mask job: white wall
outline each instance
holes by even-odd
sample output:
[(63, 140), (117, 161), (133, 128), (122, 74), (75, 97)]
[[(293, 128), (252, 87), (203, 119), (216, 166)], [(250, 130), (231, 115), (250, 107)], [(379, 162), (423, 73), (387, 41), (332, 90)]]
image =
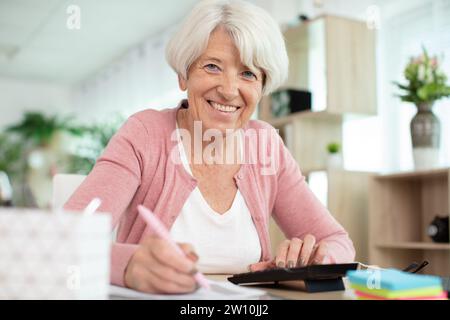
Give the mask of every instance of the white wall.
[(74, 109), (81, 119), (88, 121), (92, 119), (98, 119), (112, 116), (116, 114), (121, 114), (126, 117), (135, 112), (148, 108), (159, 109), (175, 107), (177, 102), (186, 95), (178, 89), (178, 83), (176, 74), (169, 66), (165, 60), (164, 52), (170, 31), (170, 29), (156, 37), (149, 38), (136, 47), (130, 50), (119, 59), (111, 63), (105, 68), (94, 76), (79, 84), (74, 91)]
[(28, 110), (33, 111), (41, 111), (47, 114), (62, 113), (67, 113), (72, 110), (71, 89), (67, 86), (56, 84), (32, 81), (19, 80), (15, 79), (0, 77), (0, 129), (4, 128), (5, 126), (18, 121), (22, 118), (23, 112)]

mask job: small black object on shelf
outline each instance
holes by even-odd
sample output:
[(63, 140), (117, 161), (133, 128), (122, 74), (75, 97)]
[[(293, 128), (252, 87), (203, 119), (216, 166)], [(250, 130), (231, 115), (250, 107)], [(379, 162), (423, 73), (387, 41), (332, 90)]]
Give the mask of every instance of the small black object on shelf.
[(432, 222), (430, 224), (428, 228), (427, 233), (431, 238), (434, 242), (441, 243), (449, 243), (449, 217), (442, 217), (436, 216)]
[(298, 18), (301, 22), (305, 22), (310, 20), (308, 16), (304, 14), (300, 14), (298, 17)]
[(272, 112), (275, 117), (279, 117), (289, 115), (289, 114), (304, 111), (311, 111), (312, 107), (312, 95), (310, 91), (304, 90), (288, 89), (273, 92), (272, 97)]

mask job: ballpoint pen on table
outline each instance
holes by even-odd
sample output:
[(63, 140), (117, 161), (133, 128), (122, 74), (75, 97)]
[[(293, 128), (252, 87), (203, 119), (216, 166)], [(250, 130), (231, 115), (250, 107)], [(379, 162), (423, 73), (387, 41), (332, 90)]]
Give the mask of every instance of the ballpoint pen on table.
[[(171, 238), (169, 232), (161, 222), (150, 210), (143, 206), (139, 204), (138, 209), (141, 216), (144, 220), (160, 238), (167, 240), (174, 248), (179, 254), (186, 255), (177, 244)], [(206, 289), (210, 288), (208, 281), (204, 276), (204, 275), (199, 272), (197, 272), (194, 276), (198, 284), (202, 287)]]
[[(401, 271), (406, 272), (412, 273), (416, 273), (426, 267), (429, 263), (429, 262), (425, 260), (420, 264), (419, 264), (416, 262), (414, 262), (409, 265), (405, 268), (401, 269)], [(377, 270), (382, 270), (386, 269), (375, 265), (366, 265), (360, 262), (358, 262), (359, 266), (359, 269), (370, 269), (374, 270), (379, 269)]]

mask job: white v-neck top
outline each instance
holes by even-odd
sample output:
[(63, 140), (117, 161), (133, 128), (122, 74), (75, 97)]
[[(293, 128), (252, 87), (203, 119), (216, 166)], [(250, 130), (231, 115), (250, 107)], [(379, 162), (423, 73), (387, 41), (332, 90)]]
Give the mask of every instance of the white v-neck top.
[[(261, 244), (249, 210), (243, 197), (238, 189), (230, 209), (222, 214), (218, 213), (210, 207), (197, 186), (192, 192), (185, 203), (180, 214), (174, 223), (170, 231), (171, 235), (176, 242), (191, 243), (199, 257), (197, 268), (204, 273), (235, 273), (248, 272), (247, 266), (261, 260)], [(179, 133), (178, 134), (178, 147), (184, 169), (193, 176)]]

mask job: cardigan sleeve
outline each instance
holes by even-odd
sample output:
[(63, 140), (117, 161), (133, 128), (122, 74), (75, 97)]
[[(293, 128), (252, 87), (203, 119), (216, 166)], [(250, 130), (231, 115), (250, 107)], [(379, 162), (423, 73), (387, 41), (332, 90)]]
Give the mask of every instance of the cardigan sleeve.
[[(149, 141), (147, 132), (141, 121), (132, 116), (113, 137), (90, 173), (64, 206), (65, 210), (82, 211), (94, 197), (100, 198), (102, 202), (99, 212), (106, 212), (112, 214), (112, 230), (116, 227), (120, 220), (122, 215), (130, 204), (141, 182), (141, 174), (144, 164), (146, 145)], [(130, 259), (139, 246), (134, 244), (113, 243), (111, 255), (111, 283), (124, 286), (123, 275)]]
[(274, 206), (273, 215), (274, 219), (284, 233), (287, 238), (297, 237), (302, 239), (307, 234), (311, 234), (315, 237), (317, 242), (326, 241), (329, 248), (332, 262), (339, 263), (352, 262), (355, 257), (355, 250), (352, 242), (344, 228), (337, 222), (327, 209), (317, 198), (309, 188), (296, 162), (279, 137), (280, 141), (279, 144), (279, 168), (277, 180), (277, 188)]

